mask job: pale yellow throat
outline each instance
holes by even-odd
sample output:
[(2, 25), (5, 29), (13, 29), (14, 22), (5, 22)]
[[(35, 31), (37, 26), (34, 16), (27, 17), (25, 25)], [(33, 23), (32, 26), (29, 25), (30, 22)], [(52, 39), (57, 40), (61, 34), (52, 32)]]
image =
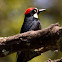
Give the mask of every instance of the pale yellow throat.
[(38, 14), (36, 12), (33, 16), (36, 18), (38, 18)]

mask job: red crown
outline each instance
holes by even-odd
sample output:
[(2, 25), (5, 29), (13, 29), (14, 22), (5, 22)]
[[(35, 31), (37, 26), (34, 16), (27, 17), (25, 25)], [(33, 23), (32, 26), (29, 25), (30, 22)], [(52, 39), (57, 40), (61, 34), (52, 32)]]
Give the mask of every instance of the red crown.
[(35, 9), (36, 8), (32, 7), (27, 9), (26, 8), (25, 15), (29, 14), (31, 10)]

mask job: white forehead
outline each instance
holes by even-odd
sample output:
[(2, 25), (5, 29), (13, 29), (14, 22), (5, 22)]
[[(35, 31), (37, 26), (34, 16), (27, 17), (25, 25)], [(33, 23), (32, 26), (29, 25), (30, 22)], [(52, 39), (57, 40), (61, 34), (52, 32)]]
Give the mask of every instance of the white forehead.
[(39, 9), (35, 8), (37, 11), (38, 13), (38, 10)]
[(39, 9), (35, 8), (36, 9), (38, 10)]

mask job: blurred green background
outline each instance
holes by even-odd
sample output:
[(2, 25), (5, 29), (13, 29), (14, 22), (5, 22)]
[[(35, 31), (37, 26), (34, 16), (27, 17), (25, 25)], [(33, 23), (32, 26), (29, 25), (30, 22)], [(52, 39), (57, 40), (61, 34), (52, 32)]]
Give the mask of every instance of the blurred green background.
[[(42, 28), (45, 28), (51, 24), (56, 23), (58, 22), (62, 27), (62, 0), (0, 0), (0, 37), (9, 36), (14, 35), (19, 33), (21, 29), (21, 27), (23, 23), (25, 10), (30, 7), (36, 7), (40, 9), (41, 8), (46, 8), (46, 11), (41, 13), (40, 15), (39, 13), (39, 19), (40, 19), (42, 24)], [(62, 57), (62, 53), (60, 52), (56, 52), (56, 53), (52, 51), (48, 51), (39, 56), (34, 58), (35, 59), (33, 59), (28, 62), (43, 62), (48, 59), (50, 58), (53, 59), (61, 58)], [(17, 58), (16, 60), (16, 53), (14, 53), (5, 57), (0, 58), (0, 62), (16, 62)]]

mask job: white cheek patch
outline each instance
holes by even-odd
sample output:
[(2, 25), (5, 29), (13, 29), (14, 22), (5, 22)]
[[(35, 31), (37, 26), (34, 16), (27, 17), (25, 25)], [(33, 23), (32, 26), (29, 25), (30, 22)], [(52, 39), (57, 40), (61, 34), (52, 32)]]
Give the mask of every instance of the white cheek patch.
[(38, 18), (38, 16), (36, 12), (33, 16), (36, 18)]

